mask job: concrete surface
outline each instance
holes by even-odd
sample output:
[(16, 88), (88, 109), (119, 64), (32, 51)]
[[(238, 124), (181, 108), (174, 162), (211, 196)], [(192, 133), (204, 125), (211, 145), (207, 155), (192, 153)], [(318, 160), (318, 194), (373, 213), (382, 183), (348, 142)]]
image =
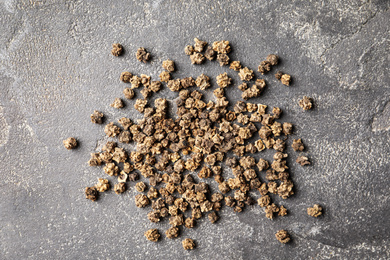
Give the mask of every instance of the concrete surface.
[[(296, 259), (390, 259), (389, 197), (390, 105), (389, 50), (390, 2), (385, 0), (371, 1), (163, 1), (24, 1), (2, 0), (0, 4), (0, 204), (0, 259)], [(179, 239), (151, 243), (145, 240), (142, 232), (156, 226), (163, 233), (169, 224), (165, 221), (157, 225), (149, 223), (146, 218), (147, 209), (137, 209), (134, 204), (134, 183), (123, 197), (109, 191), (96, 203), (86, 200), (83, 193), (84, 187), (95, 183), (97, 177), (104, 177), (103, 169), (87, 167), (90, 152), (96, 151), (105, 139), (102, 126), (90, 124), (89, 116), (94, 109), (102, 110), (111, 121), (129, 113), (133, 119), (141, 116), (133, 108), (133, 101), (126, 103), (128, 107), (119, 111), (108, 106), (115, 97), (120, 97), (124, 84), (118, 80), (121, 70), (149, 74), (155, 79), (161, 71), (161, 61), (169, 57), (177, 63), (178, 71), (174, 77), (197, 76), (203, 72), (213, 77), (226, 70), (238, 83), (237, 74), (208, 61), (205, 66), (193, 66), (183, 52), (184, 45), (191, 44), (194, 36), (210, 42), (223, 39), (230, 40), (233, 50), (231, 59), (238, 59), (254, 70), (269, 53), (278, 53), (282, 60), (279, 69), (292, 74), (294, 81), (290, 88), (284, 87), (273, 78), (272, 74), (263, 76), (269, 85), (263, 96), (255, 100), (271, 106), (278, 105), (284, 110), (283, 120), (296, 124), (295, 137), (301, 137), (308, 146), (307, 154), (313, 162), (312, 167), (302, 168), (293, 163), (298, 154), (290, 152), (290, 167), (296, 187), (296, 195), (282, 202), (289, 210), (289, 216), (271, 221), (265, 218), (263, 210), (257, 205), (238, 215), (225, 208), (217, 225), (211, 225), (204, 218), (194, 230), (186, 230)], [(142, 64), (135, 60), (135, 50), (142, 45), (154, 56), (151, 64)], [(306, 208), (317, 202), (324, 206), (325, 215), (317, 220), (306, 215)], [(287, 245), (279, 244), (273, 234), (282, 227), (290, 232), (294, 242)], [(304, 113), (296, 103), (304, 94), (315, 99), (315, 109)], [(81, 146), (76, 150), (68, 151), (63, 148), (62, 140), (70, 136), (78, 138)], [(119, 59), (109, 54), (113, 42), (123, 43), (126, 54)], [(189, 253), (182, 249), (181, 240), (187, 237), (195, 239), (199, 248)], [(166, 89), (158, 94), (173, 100), (175, 95)], [(229, 98), (233, 102), (238, 90), (230, 87)], [(271, 158), (271, 153), (264, 153), (264, 158)]]

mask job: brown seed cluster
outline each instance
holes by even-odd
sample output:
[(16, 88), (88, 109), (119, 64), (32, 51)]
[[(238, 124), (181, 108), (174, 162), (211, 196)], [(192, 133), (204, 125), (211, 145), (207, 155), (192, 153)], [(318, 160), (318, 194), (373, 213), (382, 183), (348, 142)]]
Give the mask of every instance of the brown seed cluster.
[(151, 229), (147, 231), (144, 234), (145, 236), (149, 241), (156, 242), (159, 240), (160, 236), (160, 235), (157, 229)]
[(281, 83), (287, 86), (289, 86), (291, 82), (292, 79), (290, 75), (282, 73), (283, 72), (279, 71), (275, 74), (275, 77), (276, 79), (281, 81)]
[(264, 74), (268, 72), (272, 69), (272, 66), (274, 66), (278, 64), (279, 58), (278, 56), (274, 54), (271, 54), (266, 57), (266, 60), (262, 61), (259, 66), (258, 69), (258, 71), (262, 74)]
[(91, 117), (91, 122), (97, 124), (102, 124), (103, 122), (103, 120), (104, 114), (96, 110), (95, 109), (92, 115), (91, 113), (90, 119)]
[(175, 66), (173, 61), (168, 59), (168, 60), (163, 61), (162, 66), (166, 71), (171, 72), (175, 71)]
[(66, 149), (71, 150), (77, 147), (77, 143), (78, 144), (76, 139), (74, 137), (71, 137), (67, 138), (67, 139), (63, 141), (63, 144)]
[(189, 238), (187, 238), (183, 240), (182, 244), (184, 249), (187, 250), (191, 250), (195, 248), (195, 244), (193, 240)]
[[(267, 105), (245, 101), (259, 96), (267, 84), (263, 79), (255, 78), (254, 72), (246, 67), (242, 68), (240, 61), (232, 61), (229, 68), (237, 72), (243, 82), (239, 87), (242, 92), (242, 100), (232, 105), (226, 96), (225, 90), (232, 84), (232, 80), (226, 72), (216, 76), (218, 88), (214, 92), (215, 100), (205, 100), (203, 92), (211, 86), (209, 75), (201, 74), (195, 80), (191, 77), (173, 78), (169, 73), (175, 71), (175, 62), (168, 59), (162, 63), (164, 70), (160, 75), (160, 81), (152, 81), (150, 76), (142, 74), (138, 76), (128, 72), (122, 72), (120, 79), (123, 83), (131, 84), (131, 88), (125, 88), (123, 95), (130, 100), (136, 95), (134, 90), (144, 87), (139, 91), (143, 98), (134, 100), (134, 108), (144, 116), (135, 122), (125, 117), (119, 118), (118, 123), (110, 122), (105, 125), (104, 132), (109, 138), (116, 138), (119, 143), (133, 143), (135, 148), (131, 151), (125, 150), (115, 141), (110, 141), (105, 144), (101, 151), (92, 153), (88, 165), (93, 166), (103, 166), (104, 173), (118, 180), (113, 187), (115, 193), (120, 194), (131, 188), (131, 181), (139, 193), (134, 198), (135, 205), (140, 208), (152, 207), (147, 216), (150, 222), (157, 223), (166, 217), (171, 227), (165, 231), (166, 237), (172, 239), (180, 236), (182, 228), (194, 228), (197, 220), (206, 216), (211, 223), (218, 223), (219, 217), (218, 212), (226, 206), (237, 213), (243, 212), (245, 208), (254, 205), (256, 201), (251, 194), (255, 191), (260, 195), (256, 203), (263, 208), (265, 217), (269, 219), (287, 215), (287, 208), (272, 201), (275, 196), (286, 199), (294, 194), (294, 185), (288, 172), (286, 147), (288, 139), (293, 131), (293, 124), (279, 121), (283, 111), (276, 106), (268, 112)], [(207, 59), (212, 61), (216, 57), (221, 66), (228, 65), (231, 48), (228, 41), (217, 41), (207, 47), (207, 42), (194, 38), (195, 46), (186, 46), (184, 50), (194, 64), (201, 64)], [(86, 198), (95, 201), (98, 197), (98, 193), (110, 190), (110, 184), (107, 179), (100, 178), (98, 184), (85, 190)], [(157, 98), (151, 103), (151, 93), (159, 91), (164, 86), (179, 94), (173, 105), (163, 98)], [(265, 73), (267, 66), (277, 66), (279, 56), (270, 54), (263, 65)], [(156, 228), (144, 232), (147, 239), (155, 242), (159, 240), (160, 234)], [(273, 151), (273, 157), (271, 161), (261, 158), (257, 160), (255, 155), (267, 149)], [(137, 59), (144, 62), (149, 60), (150, 54), (141, 47), (137, 52)], [(295, 139), (290, 146), (299, 153), (305, 149), (301, 139)], [(91, 122), (102, 124), (103, 113), (96, 111), (91, 116)], [(286, 231), (282, 230), (275, 235), (284, 244), (290, 239)], [(194, 249), (195, 243), (190, 239), (185, 239), (182, 243), (185, 250)], [(120, 108), (126, 104), (118, 97), (110, 106)], [(168, 106), (176, 105), (176, 117), (172, 117), (168, 112)], [(208, 184), (213, 179), (216, 183), (219, 191), (213, 191)], [(226, 166), (231, 169), (233, 176), (225, 175)], [(252, 86), (247, 86), (251, 80), (255, 80)], [(297, 162), (306, 166), (307, 162), (298, 161), (299, 156)], [(144, 180), (138, 182), (140, 174)]]
[(147, 52), (145, 48), (141, 47), (137, 50), (136, 55), (136, 57), (138, 61), (145, 63), (149, 61), (150, 59), (150, 53)]
[(121, 44), (117, 43), (113, 44), (112, 47), (111, 54), (115, 56), (119, 56), (122, 55), (123, 51), (123, 46)]
[(89, 199), (93, 201), (96, 201), (98, 197), (98, 192), (96, 188), (94, 187), (86, 187), (85, 191), (86, 199)]
[(292, 147), (294, 151), (302, 151), (304, 150), (304, 146), (301, 139), (296, 139), (298, 140), (293, 140)]
[(322, 207), (320, 205), (316, 204), (313, 205), (315, 206), (307, 208), (307, 213), (309, 216), (316, 217), (320, 217), (318, 216), (322, 215)]
[(123, 101), (119, 98), (115, 98), (114, 102), (109, 106), (119, 109), (124, 107), (124, 105)]
[(231, 51), (231, 48), (228, 41), (217, 41), (212, 44), (212, 46), (207, 46), (207, 42), (199, 40), (200, 39), (196, 38), (194, 40), (195, 43), (194, 46), (190, 45), (187, 45), (184, 50), (185, 54), (190, 56), (191, 63), (198, 65), (204, 63), (207, 59), (211, 61), (215, 59), (219, 62), (220, 66), (229, 65), (230, 58), (227, 54)]
[(248, 69), (250, 68), (245, 67), (245, 68), (239, 70), (239, 74), (238, 74), (241, 80), (246, 81), (250, 81), (254, 76), (253, 70)]
[(190, 56), (190, 59), (192, 64), (196, 64), (198, 65), (204, 63), (205, 59), (213, 60), (215, 55), (214, 51), (208, 47), (205, 51), (205, 47), (207, 44), (207, 42), (199, 40), (198, 38), (194, 38), (194, 42), (195, 42), (194, 46), (190, 45), (186, 46), (184, 50), (185, 54)]
[(299, 102), (299, 106), (304, 110), (309, 110), (311, 109), (313, 105), (312, 103), (312, 99), (306, 96), (304, 96)]
[(287, 231), (285, 230), (279, 230), (275, 235), (278, 241), (284, 244), (289, 242), (290, 241), (290, 237)]
[(311, 164), (308, 158), (304, 156), (299, 156), (296, 160), (296, 162), (302, 166), (309, 165)]
[(96, 190), (99, 192), (104, 192), (110, 189), (110, 185), (107, 179), (99, 178), (98, 177), (98, 182), (95, 186)]

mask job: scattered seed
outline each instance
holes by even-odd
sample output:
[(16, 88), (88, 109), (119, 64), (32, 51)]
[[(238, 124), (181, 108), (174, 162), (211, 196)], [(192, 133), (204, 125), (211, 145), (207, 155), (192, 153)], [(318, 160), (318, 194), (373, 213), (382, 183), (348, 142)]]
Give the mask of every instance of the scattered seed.
[(279, 71), (275, 74), (275, 78), (278, 80), (282, 80), (281, 79), (283, 75), (284, 74), (280, 71)]
[(192, 55), (194, 52), (194, 47), (190, 45), (187, 45), (184, 50), (185, 54), (188, 55)]
[(96, 110), (95, 109), (92, 115), (91, 113), (90, 119), (91, 117), (91, 122), (97, 124), (102, 124), (103, 122), (103, 117), (104, 117), (103, 113), (100, 112)]
[(122, 183), (118, 183), (114, 185), (114, 191), (116, 194), (120, 194), (124, 192), (126, 190), (126, 186), (125, 183), (121, 182)]
[(278, 215), (281, 216), (286, 216), (288, 213), (287, 214), (287, 210), (284, 206), (280, 206), (280, 209)]
[(205, 60), (205, 59), (204, 55), (200, 53), (194, 52), (191, 56), (190, 54), (190, 59), (192, 64), (198, 64), (198, 65), (203, 63)]
[(93, 200), (91, 201), (96, 201), (98, 197), (98, 192), (96, 188), (94, 187), (86, 187), (85, 191), (86, 199)]
[(245, 68), (239, 70), (239, 74), (238, 74), (241, 80), (246, 81), (250, 81), (254, 76), (253, 70), (248, 69), (250, 68), (245, 67)]
[(98, 177), (98, 182), (95, 186), (96, 190), (99, 192), (103, 192), (107, 191), (110, 187), (110, 185), (107, 179), (99, 178)]
[(115, 98), (114, 102), (109, 106), (113, 107), (119, 109), (119, 108), (123, 108), (124, 106), (124, 105), (123, 101), (119, 98)]
[(205, 52), (204, 56), (209, 60), (214, 60), (216, 55), (216, 54), (212, 47), (210, 46), (208, 46)]
[[(230, 67), (229, 68), (234, 70), (236, 71), (240, 71), (240, 70), (242, 67), (240, 61), (233, 61), (230, 63)], [(253, 74), (253, 71), (252, 72)]]
[(299, 156), (296, 160), (296, 162), (302, 166), (309, 165), (311, 164), (308, 158), (304, 156)]
[(311, 207), (307, 208), (307, 213), (309, 216), (316, 217), (320, 217), (318, 216), (322, 215), (322, 207), (320, 205), (316, 204), (314, 204), (314, 206), (310, 208)]
[(171, 78), (171, 76), (169, 72), (168, 71), (165, 71), (161, 72), (159, 76), (161, 81), (164, 82), (168, 82)]
[(266, 61), (268, 61), (272, 67), (273, 66), (274, 66), (278, 64), (279, 57), (278, 56), (274, 54), (271, 54), (266, 57)]
[(67, 138), (67, 139), (63, 141), (63, 144), (66, 149), (71, 150), (77, 147), (78, 144), (76, 139), (74, 137), (71, 137)]
[(138, 61), (146, 63), (146, 62), (150, 60), (150, 55), (146, 50), (145, 48), (141, 47), (137, 50), (136, 55), (136, 57)]
[(120, 76), (120, 80), (124, 82), (125, 83), (130, 83), (130, 81), (133, 75), (131, 74), (133, 73), (127, 72), (122, 72)]
[[(128, 153), (115, 142), (107, 142), (101, 152), (92, 153), (89, 162), (90, 167), (104, 165), (103, 169), (105, 173), (116, 178), (118, 182), (114, 186), (114, 192), (118, 194), (125, 192), (127, 181), (137, 181), (140, 174), (150, 182), (147, 194), (136, 194), (135, 199), (136, 206), (142, 208), (151, 204), (152, 210), (147, 213), (149, 221), (156, 223), (169, 216), (169, 222), (172, 227), (165, 232), (168, 238), (176, 238), (179, 234), (179, 226), (183, 225), (187, 228), (193, 228), (204, 212), (212, 224), (219, 219), (217, 212), (221, 210), (223, 202), (236, 213), (243, 212), (244, 208), (255, 203), (250, 191), (257, 190), (261, 196), (256, 202), (264, 209), (267, 219), (287, 215), (287, 208), (272, 203), (271, 196), (278, 196), (285, 200), (294, 194), (293, 186), (286, 161), (287, 154), (283, 153), (286, 145), (286, 136), (291, 135), (293, 127), (291, 123), (281, 123), (277, 120), (282, 116), (282, 109), (275, 107), (267, 114), (267, 106), (253, 102), (239, 101), (232, 105), (232, 110), (224, 89), (233, 83), (226, 73), (216, 76), (218, 88), (214, 90), (215, 101), (205, 101), (202, 91), (211, 87), (210, 78), (203, 73), (195, 79), (188, 77), (172, 79), (170, 73), (175, 71), (175, 63), (169, 59), (162, 62), (164, 70), (159, 76), (161, 81), (152, 81), (150, 76), (143, 74), (138, 76), (128, 72), (121, 72), (120, 80), (126, 83), (131, 83), (131, 87), (122, 90), (126, 99), (133, 99), (135, 95), (134, 89), (142, 87), (140, 93), (144, 99), (135, 99), (134, 108), (143, 114), (143, 118), (133, 122), (130, 118), (123, 117), (118, 120), (121, 128), (111, 122), (105, 126), (104, 131), (108, 137), (117, 137), (120, 143), (135, 143), (135, 149)], [(230, 65), (230, 69), (237, 71), (243, 83), (238, 86), (243, 100), (259, 97), (266, 86), (266, 82), (258, 77), (253, 84), (247, 83), (254, 78), (254, 72), (247, 67), (242, 68), (240, 61), (230, 61), (231, 46), (228, 41), (217, 41), (206, 48), (207, 42), (194, 38), (195, 46), (187, 45), (184, 50), (185, 54), (190, 56), (191, 64), (202, 64), (206, 59), (214, 60), (216, 56), (220, 66)], [(175, 101), (177, 108), (177, 120), (168, 115), (168, 103), (166, 99), (158, 98), (150, 105), (147, 100), (164, 86), (161, 82), (166, 82), (166, 86), (173, 92), (178, 92), (178, 97)], [(100, 179), (97, 185), (85, 189), (86, 198), (95, 201), (99, 193), (109, 189), (110, 185), (107, 179)], [(271, 54), (259, 66), (258, 71), (264, 75), (279, 63), (279, 56)], [(213, 178), (218, 184), (219, 192), (212, 194), (207, 183), (195, 181), (191, 173), (187, 174), (186, 170), (197, 173), (199, 179)], [(266, 149), (275, 149), (272, 164), (261, 158), (257, 163), (252, 155)], [(139, 61), (146, 62), (150, 59), (150, 54), (143, 48), (139, 48), (136, 55)], [(144, 233), (150, 241), (158, 241), (160, 235), (157, 229), (151, 229)], [(275, 77), (287, 86), (291, 83), (291, 76), (278, 71)], [(231, 168), (234, 178), (224, 178), (220, 163), (225, 160), (226, 166)], [(103, 120), (103, 113), (95, 111), (91, 116), (92, 123), (102, 124)], [(301, 139), (293, 140), (292, 148), (296, 151), (304, 151), (304, 146)], [(290, 240), (286, 231), (282, 230), (275, 235), (284, 244)], [(309, 98), (305, 97), (298, 104), (306, 110), (311, 108), (312, 104)], [(192, 239), (185, 239), (182, 246), (187, 250), (196, 247)], [(138, 192), (145, 192), (147, 188), (145, 182), (139, 182), (134, 186)], [(112, 55), (120, 55), (122, 45), (113, 45)], [(125, 104), (117, 97), (111, 107), (120, 108)], [(310, 164), (307, 157), (301, 156), (296, 161), (302, 165)], [(265, 172), (262, 178), (258, 177), (256, 168)], [(184, 212), (191, 210), (191, 216), (184, 218)], [(233, 152), (233, 157), (224, 158), (227, 152)], [(191, 86), (196, 86), (199, 90), (190, 90)], [(223, 196), (232, 190), (231, 196)]]
[(196, 80), (195, 82), (196, 86), (202, 90), (204, 90), (210, 87), (211, 85), (210, 86), (210, 81), (209, 77), (204, 74), (201, 74)]
[(312, 108), (312, 99), (306, 96), (304, 96), (302, 100), (299, 101), (299, 106), (304, 110), (308, 110)]
[(282, 83), (283, 84), (287, 86), (289, 86), (291, 81), (292, 80), (290, 75), (286, 74), (283, 74), (280, 79)]
[(220, 54), (218, 54), (217, 57), (217, 61), (219, 62), (220, 66), (224, 66), (229, 64), (230, 59), (228, 55), (224, 53)]
[(89, 161), (88, 160), (88, 165), (91, 166), (100, 166), (102, 164), (103, 160), (101, 158), (99, 153), (91, 153), (91, 157)]
[(229, 41), (221, 40), (223, 41), (218, 41), (214, 42), (212, 46), (213, 46), (213, 50), (219, 53), (227, 54), (228, 53), (231, 51), (231, 48), (229, 44)]
[(214, 212), (212, 212), (208, 214), (208, 218), (211, 223), (215, 223), (219, 218), (217, 214), (215, 213), (217, 212), (212, 211)]
[(187, 238), (183, 240), (182, 244), (184, 249), (187, 250), (191, 250), (195, 248), (195, 244), (193, 240), (189, 238)]
[(166, 232), (166, 234), (167, 238), (171, 239), (176, 238), (179, 236), (179, 229), (176, 227), (173, 227), (169, 228)]
[(286, 232), (288, 231), (283, 230), (279, 230), (275, 235), (275, 236), (279, 242), (283, 243), (284, 244), (289, 242), (290, 241), (290, 237), (288, 233)]
[(288, 122), (284, 123), (283, 124), (282, 129), (283, 127), (283, 132), (285, 135), (289, 135), (292, 134), (293, 125), (290, 123), (286, 123)]
[(301, 139), (294, 139), (292, 145), (293, 150), (296, 151), (302, 151), (304, 150), (304, 146)]
[(121, 44), (117, 43), (113, 44), (112, 47), (111, 54), (115, 56), (119, 56), (122, 55), (123, 51), (123, 46)]
[(267, 207), (270, 203), (270, 199), (269, 195), (265, 195), (263, 196), (258, 199), (258, 205), (262, 207)]
[(159, 240), (160, 236), (160, 235), (157, 229), (151, 229), (147, 231), (144, 234), (145, 236), (149, 241), (156, 242)]
[(219, 87), (224, 88), (230, 85), (232, 80), (232, 79), (228, 77), (226, 71), (225, 73), (218, 75), (216, 79), (217, 79), (217, 83)]
[(264, 74), (270, 71), (272, 66), (271, 67), (271, 63), (268, 61), (262, 61), (259, 66), (258, 69), (258, 71), (262, 74)]
[(207, 42), (199, 40), (198, 38), (194, 38), (195, 43), (194, 48), (195, 46), (194, 50), (197, 52), (202, 52), (204, 48), (207, 44)]
[(139, 194), (135, 196), (135, 203), (137, 207), (142, 208), (147, 206), (150, 202), (147, 196), (143, 194)]
[(163, 60), (162, 66), (166, 71), (171, 72), (175, 71), (175, 65), (173, 61), (169, 59), (164, 61)]

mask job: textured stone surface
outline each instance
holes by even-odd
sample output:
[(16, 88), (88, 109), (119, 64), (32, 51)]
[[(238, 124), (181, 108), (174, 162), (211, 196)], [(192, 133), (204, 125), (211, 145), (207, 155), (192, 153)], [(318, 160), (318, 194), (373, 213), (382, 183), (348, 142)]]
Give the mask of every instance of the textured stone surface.
[[(389, 259), (390, 210), (389, 193), (390, 114), (389, 41), (390, 20), (389, 1), (252, 1), (198, 1), (194, 2), (156, 1), (22, 1), (2, 0), (0, 4), (0, 188), (0, 259), (148, 259), (154, 257), (163, 259)], [(183, 51), (185, 45), (191, 44), (194, 36), (209, 42), (225, 39), (231, 42), (233, 50), (231, 57), (254, 69), (270, 53), (278, 53), (282, 59), (279, 69), (293, 75), (293, 85), (289, 88), (283, 86), (270, 75), (264, 76), (268, 86), (263, 96), (255, 101), (272, 106), (280, 106), (285, 112), (283, 120), (296, 124), (295, 137), (301, 137), (308, 146), (306, 153), (314, 164), (304, 169), (293, 162), (298, 154), (290, 152), (289, 164), (296, 187), (296, 196), (281, 202), (289, 211), (289, 216), (271, 221), (265, 218), (263, 210), (256, 205), (237, 215), (229, 209), (223, 209), (219, 223), (211, 226), (204, 218), (195, 230), (185, 230), (180, 238), (153, 243), (146, 241), (143, 235), (145, 230), (156, 226), (163, 234), (169, 223), (150, 224), (146, 217), (147, 209), (137, 209), (134, 204), (135, 187), (133, 183), (129, 191), (120, 196), (110, 192), (101, 196), (99, 202), (93, 203), (84, 198), (83, 189), (104, 175), (101, 169), (86, 166), (90, 152), (97, 150), (106, 140), (101, 126), (91, 124), (89, 118), (94, 109), (103, 111), (111, 121), (128, 114), (133, 118), (142, 116), (133, 109), (133, 101), (126, 102), (126, 108), (119, 111), (108, 105), (121, 94), (124, 85), (118, 81), (121, 70), (149, 74), (156, 80), (161, 70), (161, 62), (169, 57), (176, 62), (175, 78), (190, 75), (195, 77), (204, 72), (213, 78), (213, 90), (217, 74), (227, 71), (238, 84), (237, 74), (210, 61), (203, 66), (193, 66)], [(151, 51), (152, 63), (144, 64), (136, 61), (134, 53), (140, 45)], [(316, 109), (304, 113), (296, 103), (304, 95), (313, 97)], [(319, 202), (324, 208), (324, 216), (317, 219), (307, 216), (305, 208)], [(274, 233), (281, 228), (289, 231), (293, 239), (291, 244), (281, 245), (274, 237)], [(62, 140), (70, 136), (77, 137), (80, 147), (69, 152), (62, 147)], [(123, 43), (126, 53), (118, 59), (109, 53), (113, 42)], [(190, 252), (182, 250), (181, 240), (189, 236), (196, 241), (198, 248)], [(227, 95), (232, 102), (240, 91), (231, 86)], [(165, 88), (159, 95), (172, 99), (176, 96)], [(262, 157), (271, 159), (272, 153), (264, 152)]]

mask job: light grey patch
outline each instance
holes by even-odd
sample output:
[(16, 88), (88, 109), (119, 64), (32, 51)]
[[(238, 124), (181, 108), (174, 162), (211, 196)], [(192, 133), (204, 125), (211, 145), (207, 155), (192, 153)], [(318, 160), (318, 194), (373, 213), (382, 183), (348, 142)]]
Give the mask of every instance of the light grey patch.
[(164, 0), (155, 0), (157, 1), (153, 1), (152, 7), (154, 8), (152, 9), (157, 9), (159, 6), (163, 1)]
[[(346, 37), (344, 37), (327, 49), (321, 56), (324, 67), (329, 75), (337, 76), (340, 86), (343, 88), (351, 90), (369, 90), (374, 89), (376, 85), (380, 85), (384, 88), (389, 88), (388, 84), (382, 84), (389, 81), (388, 72), (388, 63), (389, 59), (388, 50), (389, 41), (387, 35), (381, 33), (381, 30), (388, 30), (386, 12), (380, 12), (378, 11), (373, 14), (353, 33)], [(348, 59), (341, 59), (338, 57), (348, 57)]]
[[(385, 64), (389, 64), (390, 60), (390, 53), (389, 55), (390, 47), (390, 40), (385, 38), (380, 41), (374, 41), (363, 53), (359, 58), (358, 61), (360, 67), (359, 70), (359, 75), (360, 79), (363, 79), (361, 84), (381, 84), (381, 85), (385, 82), (390, 82), (389, 74), (390, 68)], [(385, 84), (382, 87), (386, 88), (390, 87)]]
[(0, 147), (4, 146), (7, 142), (9, 137), (9, 134), (11, 126), (9, 125), (8, 125), (3, 113), (3, 107), (0, 106)]
[(22, 45), (24, 40), (32, 28), (28, 20), (23, 20), (22, 26), (21, 27), (13, 36), (9, 43), (9, 46), (7, 51), (10, 53), (17, 51), (20, 46)]
[(3, 5), (4, 3), (5, 8), (8, 12), (13, 13), (15, 12), (15, 1), (13, 0), (4, 0)]
[(390, 102), (388, 102), (382, 112), (378, 115), (373, 118), (372, 125), (371, 124), (373, 133), (374, 132), (383, 131), (389, 131), (390, 129)]

